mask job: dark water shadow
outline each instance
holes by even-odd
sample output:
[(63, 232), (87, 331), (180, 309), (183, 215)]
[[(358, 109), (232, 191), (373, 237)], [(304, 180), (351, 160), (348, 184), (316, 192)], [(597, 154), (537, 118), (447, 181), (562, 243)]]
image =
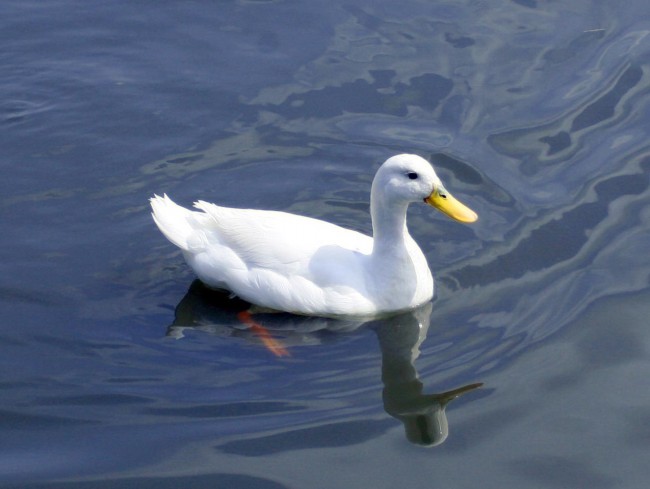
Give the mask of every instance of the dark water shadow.
[(214, 474), (179, 477), (153, 477), (147, 478), (141, 477), (101, 480), (54, 482), (21, 485), (2, 486), (6, 489), (177, 489), (181, 487), (196, 489), (282, 489), (288, 487), (273, 480), (242, 474), (218, 473)]
[[(473, 383), (442, 392), (428, 394), (424, 392), (424, 384), (419, 378), (415, 363), (420, 354), (420, 346), (425, 339), (429, 328), (432, 304), (427, 304), (415, 310), (380, 319), (361, 321), (300, 316), (284, 313), (262, 313), (254, 315), (256, 323), (263, 326), (264, 332), (241, 322), (238, 315), (250, 307), (249, 303), (230, 296), (226, 293), (209, 289), (196, 279), (176, 308), (174, 321), (167, 330), (167, 336), (181, 340), (189, 329), (219, 336), (234, 337), (268, 347), (269, 335), (290, 355), (290, 349), (335, 341), (339, 335), (363, 327), (368, 327), (377, 335), (382, 355), (383, 406), (386, 413), (403, 423), (407, 439), (414, 444), (422, 446), (438, 446), (447, 439), (449, 432), (446, 409), (451, 401), (480, 387), (483, 383)], [(223, 451), (245, 455), (261, 455), (279, 452), (289, 449), (310, 448), (314, 446), (339, 446), (359, 443), (358, 434), (365, 438), (372, 438), (387, 428), (384, 423), (371, 423), (361, 427), (354, 421), (293, 430), (288, 438), (286, 433), (270, 435), (261, 439), (231, 441), (220, 447)]]

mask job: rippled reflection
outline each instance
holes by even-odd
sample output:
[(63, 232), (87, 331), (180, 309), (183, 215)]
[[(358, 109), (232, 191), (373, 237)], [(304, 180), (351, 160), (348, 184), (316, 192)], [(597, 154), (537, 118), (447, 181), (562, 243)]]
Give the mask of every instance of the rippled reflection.
[[(426, 338), (429, 327), (432, 304), (427, 304), (416, 310), (389, 317), (366, 322), (360, 321), (298, 316), (284, 313), (263, 313), (255, 316), (263, 331), (242, 323), (238, 318), (240, 312), (251, 306), (247, 302), (230, 297), (225, 293), (210, 290), (196, 279), (176, 308), (174, 322), (168, 327), (167, 336), (178, 339), (183, 338), (186, 330), (198, 330), (220, 336), (238, 337), (267, 347), (270, 351), (278, 356), (290, 355), (290, 348), (302, 345), (320, 344), (325, 336), (334, 332), (349, 332), (363, 325), (372, 329), (377, 335), (382, 355), (383, 404), (386, 412), (403, 423), (407, 439), (414, 444), (425, 446), (435, 446), (444, 442), (450, 434), (445, 410), (450, 401), (481, 386), (483, 383), (473, 383), (442, 392), (425, 394), (423, 382), (419, 378), (415, 363), (420, 354), (420, 346)], [(268, 336), (274, 337), (273, 343), (269, 344)]]
[(474, 383), (444, 392), (429, 394), (423, 393), (424, 387), (414, 364), (420, 353), (419, 345), (425, 340), (429, 326), (432, 304), (429, 303), (417, 310), (379, 321), (373, 327), (378, 337), (382, 354), (382, 379), (384, 386), (383, 394), (384, 410), (404, 424), (407, 438), (416, 445), (435, 446), (444, 442), (448, 435), (448, 425), (445, 410), (449, 402), (465, 393), (480, 387), (483, 383)]

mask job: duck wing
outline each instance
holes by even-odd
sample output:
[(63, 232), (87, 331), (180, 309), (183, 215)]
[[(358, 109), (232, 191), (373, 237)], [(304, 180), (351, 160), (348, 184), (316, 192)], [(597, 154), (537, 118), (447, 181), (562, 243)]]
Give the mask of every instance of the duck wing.
[(199, 277), (205, 282), (226, 288), (250, 302), (274, 309), (309, 314), (342, 314), (359, 307), (372, 309), (373, 305), (368, 298), (366, 280), (367, 260), (372, 250), (372, 239), (360, 233), (343, 228), (327, 222), (284, 212), (226, 208), (198, 201), (194, 206), (203, 211), (207, 221), (204, 232), (206, 246), (201, 253), (186, 258)]
[(191, 211), (175, 204), (166, 196), (151, 199), (154, 220), (167, 238), (182, 249), (187, 262), (201, 280), (211, 287), (227, 289), (248, 301), (268, 308), (300, 313), (336, 315), (358, 310), (371, 311), (374, 306), (368, 296), (366, 285), (368, 258), (372, 251), (372, 238), (321, 220), (275, 211), (225, 208), (199, 200), (194, 206), (202, 212)]
[(251, 268), (287, 269), (297, 273), (295, 268), (308, 263), (325, 247), (335, 247), (362, 254), (370, 254), (372, 250), (372, 240), (369, 236), (320, 220), (279, 211), (227, 208), (200, 201), (194, 204), (196, 208), (202, 210), (209, 219), (204, 220), (204, 230), (208, 246), (216, 241), (232, 250)]

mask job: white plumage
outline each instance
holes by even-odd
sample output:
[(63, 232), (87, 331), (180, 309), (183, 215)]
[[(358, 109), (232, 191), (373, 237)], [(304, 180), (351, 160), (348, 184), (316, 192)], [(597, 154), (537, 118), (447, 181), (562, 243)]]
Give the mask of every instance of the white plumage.
[(379, 169), (373, 181), (371, 199), (373, 238), (321, 220), (275, 211), (227, 208), (201, 201), (195, 203), (196, 212), (177, 205), (167, 196), (154, 196), (151, 200), (154, 221), (165, 236), (182, 250), (186, 261), (204, 283), (210, 287), (225, 289), (256, 305), (271, 309), (315, 316), (373, 316), (416, 307), (430, 300), (433, 294), (433, 281), (425, 257), (406, 229), (406, 213), (409, 203), (423, 200), (458, 220), (471, 223), (477, 216), (448, 194), (429, 163), (416, 155), (398, 155), (387, 160)]

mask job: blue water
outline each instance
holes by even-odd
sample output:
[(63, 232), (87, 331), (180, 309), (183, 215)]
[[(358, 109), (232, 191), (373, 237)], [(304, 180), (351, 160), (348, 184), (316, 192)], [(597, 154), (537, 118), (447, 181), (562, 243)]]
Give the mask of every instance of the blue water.
[[(0, 488), (390, 488), (394, 487), (507, 488), (645, 488), (650, 445), (650, 329), (650, 142), (650, 7), (644, 2), (543, 2), (539, 0), (416, 2), (296, 2), (280, 1), (179, 2), (5, 1), (0, 6), (0, 223), (0, 315)], [(408, 214), (411, 233), (424, 249), (438, 284), (433, 304), (403, 316), (361, 325), (282, 315), (262, 318), (290, 355), (275, 357), (257, 333), (238, 323), (236, 313), (246, 305), (200, 287), (177, 250), (162, 237), (150, 219), (147, 198), (163, 191), (185, 206), (198, 198), (231, 206), (284, 210), (325, 219), (369, 234), (368, 189), (378, 164), (400, 151), (429, 157), (450, 190), (480, 214), (479, 223), (465, 227), (416, 204)], [(455, 401), (444, 393), (469, 386)]]

